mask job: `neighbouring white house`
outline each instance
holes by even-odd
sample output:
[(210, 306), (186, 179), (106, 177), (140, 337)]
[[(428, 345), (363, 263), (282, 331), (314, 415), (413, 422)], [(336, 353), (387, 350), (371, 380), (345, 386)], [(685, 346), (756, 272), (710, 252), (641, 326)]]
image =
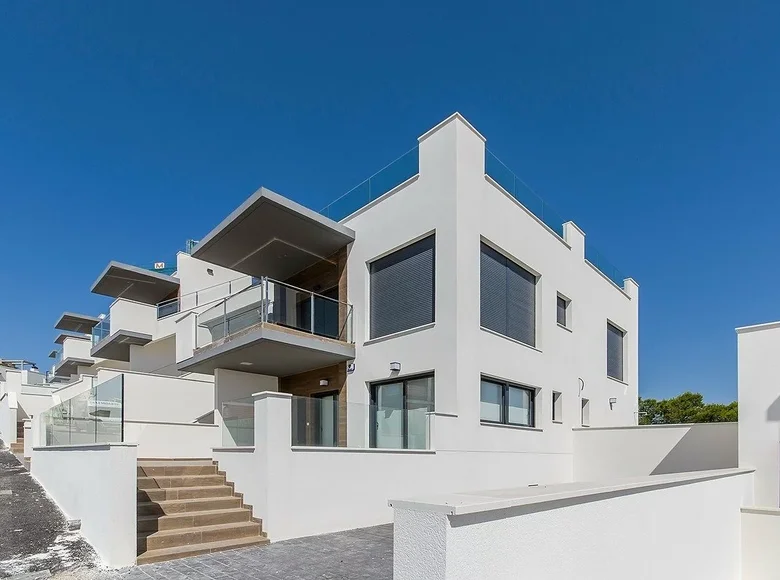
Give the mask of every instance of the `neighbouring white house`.
[[(643, 552), (659, 550), (673, 561), (715, 550), (706, 567), (708, 577), (733, 578), (766, 562), (762, 550), (742, 548), (743, 534), (775, 525), (762, 517), (754, 523), (753, 468), (777, 471), (778, 432), (758, 435), (773, 442), (776, 462), (752, 466), (741, 422), (738, 460), (737, 424), (638, 426), (638, 285), (611, 265), (573, 221), (564, 221), (486, 148), (484, 137), (457, 112), (418, 138), (418, 146), (319, 212), (266, 189), (259, 189), (177, 257), (175, 268), (165, 272), (111, 261), (91, 290), (115, 299), (102, 317), (65, 314), (57, 327), (68, 332), (55, 372), (68, 379), (52, 393), (52, 405), (31, 422), (31, 471), (71, 518), (82, 519), (82, 532), (110, 566), (149, 562), (198, 553), (396, 521), (396, 578), (514, 578), (525, 560), (531, 577), (623, 578), (629, 568), (642, 578), (690, 578), (687, 566), (636, 565)], [(684, 542), (684, 530), (703, 534), (693, 550)], [(527, 537), (550, 540), (544, 551)], [(554, 543), (564, 527), (566, 541)]]

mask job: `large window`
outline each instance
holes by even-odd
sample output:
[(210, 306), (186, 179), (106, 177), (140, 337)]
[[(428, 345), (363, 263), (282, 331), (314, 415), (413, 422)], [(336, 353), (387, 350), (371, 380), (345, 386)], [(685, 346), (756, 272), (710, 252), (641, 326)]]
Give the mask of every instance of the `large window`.
[(535, 426), (535, 390), (503, 382), (482, 378), (480, 388), (480, 418), (482, 422), (497, 423), (531, 427)]
[(435, 236), (431, 235), (423, 239), (371, 263), (369, 267), (370, 273), (370, 338), (376, 338), (421, 326), (434, 322), (435, 302)]
[(625, 333), (614, 325), (608, 322), (607, 325), (607, 375), (612, 378), (622, 381), (624, 380), (624, 339)]
[(481, 326), (490, 330), (532, 346), (536, 346), (536, 276), (486, 244), (481, 243), (480, 302)]
[(376, 448), (407, 449), (426, 449), (428, 445), (427, 413), (434, 411), (434, 375), (426, 375), (396, 381), (371, 384), (371, 417), (370, 446)]

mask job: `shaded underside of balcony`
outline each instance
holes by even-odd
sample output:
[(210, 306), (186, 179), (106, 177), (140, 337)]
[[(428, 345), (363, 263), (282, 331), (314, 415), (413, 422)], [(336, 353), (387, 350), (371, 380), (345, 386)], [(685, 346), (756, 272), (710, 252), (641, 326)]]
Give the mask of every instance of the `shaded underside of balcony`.
[(92, 360), (73, 357), (68, 357), (57, 364), (54, 370), (54, 375), (62, 377), (68, 377), (77, 373), (79, 366), (90, 366), (95, 362)]
[(355, 348), (352, 344), (316, 335), (270, 323), (259, 323), (227, 338), (196, 350), (192, 357), (177, 364), (179, 371), (197, 372), (211, 374), (218, 368), (282, 377), (332, 365), (355, 358)]
[(354, 240), (354, 231), (265, 188), (261, 188), (251, 196), (225, 219), (198, 244), (191, 255), (196, 258), (254, 276), (268, 276), (282, 281), (322, 260), (331, 256)]
[(57, 337), (54, 342), (61, 345), (64, 343), (65, 339), (69, 339), (69, 338), (81, 340), (91, 340), (90, 336), (85, 334), (69, 333), (60, 333)]
[(64, 312), (58, 320), (54, 327), (55, 329), (70, 332), (88, 334), (97, 323), (100, 322), (100, 318), (88, 315), (78, 314), (70, 312)]
[(119, 330), (114, 333), (102, 339), (92, 348), (90, 353), (93, 357), (111, 360), (129, 362), (130, 360), (130, 346), (143, 346), (151, 342), (152, 338), (150, 334), (134, 332), (127, 330)]
[(116, 298), (121, 298), (151, 305), (155, 305), (176, 294), (179, 289), (179, 282), (177, 278), (148, 269), (117, 262), (112, 260), (91, 287), (91, 292)]

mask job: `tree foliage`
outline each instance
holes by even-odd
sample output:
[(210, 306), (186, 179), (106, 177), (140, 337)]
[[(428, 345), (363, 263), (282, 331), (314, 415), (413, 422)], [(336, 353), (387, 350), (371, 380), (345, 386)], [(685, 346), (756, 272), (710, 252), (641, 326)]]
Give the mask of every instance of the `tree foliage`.
[(718, 403), (705, 403), (701, 394), (688, 391), (673, 398), (660, 400), (639, 398), (639, 425), (660, 424), (702, 423), (711, 422), (736, 422), (738, 417), (737, 402), (732, 402), (726, 405)]

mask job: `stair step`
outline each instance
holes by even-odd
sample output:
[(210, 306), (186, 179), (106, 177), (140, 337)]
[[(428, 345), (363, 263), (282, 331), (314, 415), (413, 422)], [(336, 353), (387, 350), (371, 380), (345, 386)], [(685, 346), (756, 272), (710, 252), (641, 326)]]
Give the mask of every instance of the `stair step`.
[(151, 532), (223, 524), (246, 522), (251, 521), (252, 515), (250, 510), (244, 507), (215, 510), (209, 510), (197, 512), (189, 512), (166, 515), (148, 515), (138, 516), (137, 527), (137, 532)]
[(212, 464), (206, 464), (198, 462), (191, 462), (181, 461), (179, 462), (143, 462), (138, 464), (137, 469), (137, 475), (140, 477), (151, 477), (199, 475), (217, 475), (217, 466)]
[(137, 502), (156, 502), (168, 500), (206, 498), (224, 497), (233, 495), (233, 488), (224, 484), (219, 486), (203, 486), (181, 487), (137, 490)]
[(269, 544), (269, 539), (263, 536), (250, 537), (196, 544), (185, 546), (180, 546), (147, 551), (137, 557), (137, 563), (138, 565), (169, 560), (220, 551), (252, 546)]
[(173, 476), (143, 476), (137, 478), (137, 487), (142, 490), (153, 489), (191, 487), (216, 486), (220, 486), (225, 485), (226, 479), (224, 475), (212, 474), (214, 475), (195, 475)]
[(137, 541), (138, 554), (151, 550), (155, 550), (179, 546), (185, 546), (250, 537), (260, 537), (262, 532), (260, 524), (251, 521), (247, 522), (222, 524), (153, 532), (149, 532), (138, 534)]
[(241, 497), (229, 496), (227, 497), (190, 499), (176, 500), (168, 500), (156, 502), (139, 502), (137, 505), (137, 515), (156, 515), (192, 512), (242, 507), (242, 502)]

